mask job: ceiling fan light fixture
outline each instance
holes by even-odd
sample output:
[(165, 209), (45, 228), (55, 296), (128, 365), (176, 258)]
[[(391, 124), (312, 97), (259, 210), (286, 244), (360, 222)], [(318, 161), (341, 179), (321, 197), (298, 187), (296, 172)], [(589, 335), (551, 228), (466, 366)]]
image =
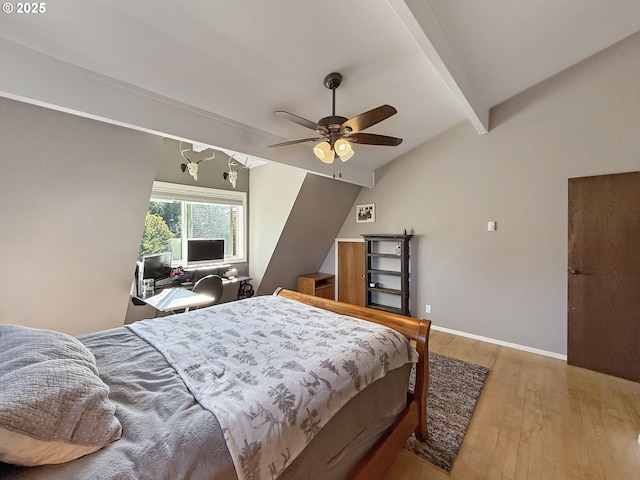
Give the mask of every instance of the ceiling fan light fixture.
[(338, 139), (335, 143), (334, 147), (335, 151), (343, 162), (345, 162), (353, 156), (354, 152), (350, 143), (343, 139)]
[(347, 141), (343, 139), (338, 139), (335, 143), (335, 149), (339, 156), (340, 155), (345, 155), (349, 153), (352, 149), (351, 144)]
[(348, 153), (344, 154), (342, 154), (338, 153), (339, 156), (342, 162), (345, 162), (354, 156), (354, 152), (351, 148)]
[(329, 164), (333, 162), (334, 158), (334, 152), (331, 146), (328, 142), (324, 141), (319, 143), (315, 146), (313, 150), (316, 157), (322, 161)]
[(314, 155), (323, 162), (329, 164), (333, 164), (336, 154), (344, 163), (354, 156), (352, 143), (369, 145), (396, 146), (402, 143), (402, 139), (388, 136), (361, 132), (364, 130), (384, 120), (397, 113), (396, 109), (392, 106), (384, 104), (348, 119), (342, 116), (336, 115), (335, 108), (335, 93), (342, 80), (342, 75), (336, 71), (327, 75), (324, 80), (324, 86), (332, 91), (332, 110), (331, 115), (322, 118), (316, 122), (311, 121), (297, 115), (284, 111), (275, 111), (274, 114), (314, 131), (322, 137), (318, 138), (306, 138), (269, 145), (267, 147), (278, 147), (323, 140), (313, 147)]

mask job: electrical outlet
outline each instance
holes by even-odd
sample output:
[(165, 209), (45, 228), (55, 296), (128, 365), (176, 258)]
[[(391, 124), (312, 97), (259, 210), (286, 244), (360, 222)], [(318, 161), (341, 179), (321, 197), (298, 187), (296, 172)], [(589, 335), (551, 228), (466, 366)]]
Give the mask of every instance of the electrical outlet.
[(431, 312), (431, 305), (427, 304), (425, 310), (427, 314), (430, 314)]

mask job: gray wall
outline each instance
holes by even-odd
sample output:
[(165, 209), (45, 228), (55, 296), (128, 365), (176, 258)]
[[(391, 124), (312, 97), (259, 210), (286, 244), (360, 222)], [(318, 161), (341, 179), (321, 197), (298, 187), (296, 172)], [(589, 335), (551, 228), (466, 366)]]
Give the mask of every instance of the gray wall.
[(0, 160), (3, 168), (0, 177), (0, 222), (2, 234), (0, 253), (3, 263), (3, 273), (0, 277), (0, 323), (15, 323), (34, 327), (49, 328), (76, 334), (118, 326), (123, 323), (129, 299), (129, 293), (161, 141), (158, 137), (0, 98)]
[[(353, 207), (339, 233), (339, 237), (358, 237), (360, 233), (400, 232), (405, 227), (413, 232), (412, 313), (432, 319), (435, 325), (566, 355), (567, 306), (567, 178), (640, 170), (640, 34), (636, 34), (574, 67), (500, 105), (492, 111), (492, 130), (487, 134), (479, 136), (467, 122), (456, 126), (377, 172), (377, 186), (363, 190), (355, 203), (376, 203), (376, 223), (356, 223)], [(497, 221), (497, 232), (487, 232), (487, 221)], [(433, 306), (431, 315), (424, 314), (427, 302)]]
[[(215, 156), (213, 160), (204, 161), (199, 164), (197, 181), (186, 171), (182, 173), (180, 165), (184, 160), (180, 153), (180, 141), (164, 137), (162, 144), (155, 180), (164, 182), (235, 191), (248, 192), (250, 169), (238, 168), (238, 177), (235, 190), (228, 180), (224, 180), (223, 173), (229, 171), (228, 164), (229, 156), (222, 151), (215, 151)], [(191, 159), (204, 158), (205, 153), (187, 152), (187, 157)], [(242, 162), (246, 161), (244, 155), (237, 158)], [(207, 149), (206, 154), (212, 151)], [(187, 147), (190, 144), (182, 144)]]

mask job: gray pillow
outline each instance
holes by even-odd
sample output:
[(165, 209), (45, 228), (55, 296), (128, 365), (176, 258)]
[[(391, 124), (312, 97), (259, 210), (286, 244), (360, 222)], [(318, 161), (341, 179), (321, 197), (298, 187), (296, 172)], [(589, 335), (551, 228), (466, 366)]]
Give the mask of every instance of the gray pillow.
[(13, 325), (0, 325), (0, 462), (29, 466), (63, 463), (96, 451), (121, 437), (122, 428), (115, 415), (115, 405), (108, 399), (109, 387), (100, 379), (93, 354), (75, 337), (58, 332)]

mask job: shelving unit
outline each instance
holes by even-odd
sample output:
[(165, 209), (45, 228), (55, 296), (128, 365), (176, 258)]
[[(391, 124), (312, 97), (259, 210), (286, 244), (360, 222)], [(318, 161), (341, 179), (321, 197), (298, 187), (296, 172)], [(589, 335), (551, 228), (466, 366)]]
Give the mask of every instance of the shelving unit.
[(409, 306), (409, 267), (410, 241), (413, 235), (403, 234), (362, 234), (365, 241), (365, 306), (410, 317)]
[(334, 299), (335, 277), (333, 274), (317, 273), (308, 273), (310, 274), (299, 275), (297, 278), (297, 291), (303, 293), (324, 298)]

